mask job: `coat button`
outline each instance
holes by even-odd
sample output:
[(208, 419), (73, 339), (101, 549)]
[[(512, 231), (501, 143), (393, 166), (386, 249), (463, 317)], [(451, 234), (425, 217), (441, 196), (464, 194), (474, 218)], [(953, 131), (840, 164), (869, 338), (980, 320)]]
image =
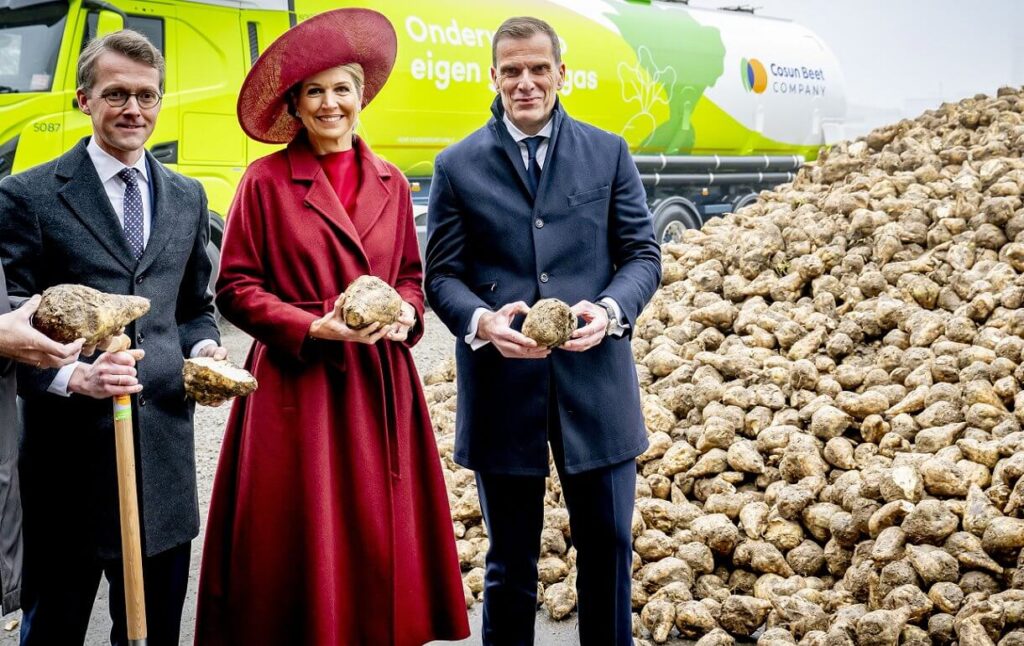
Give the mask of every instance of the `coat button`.
[(139, 406), (145, 406), (147, 402), (148, 401), (144, 398), (146, 397), (140, 395), (138, 399), (138, 402)]
[(144, 333), (139, 332), (137, 339), (137, 343), (141, 345), (144, 341), (145, 337)]
[(539, 278), (542, 283), (547, 283), (549, 279), (548, 273), (544, 272), (546, 273), (541, 273)]
[(144, 277), (141, 275), (136, 278), (136, 284), (141, 284), (143, 283)]
[(539, 229), (540, 229), (544, 227), (544, 222), (541, 218), (537, 218), (535, 221), (535, 227)]

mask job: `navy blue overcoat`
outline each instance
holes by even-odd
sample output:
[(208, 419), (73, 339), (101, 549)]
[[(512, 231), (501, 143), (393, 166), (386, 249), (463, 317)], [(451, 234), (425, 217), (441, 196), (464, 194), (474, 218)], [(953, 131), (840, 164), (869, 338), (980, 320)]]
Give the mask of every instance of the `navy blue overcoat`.
[(545, 360), (504, 359), (491, 344), (474, 351), (464, 341), (474, 311), (480, 307), (495, 309), (520, 299), (530, 305), (542, 298), (556, 297), (569, 304), (611, 297), (620, 305), (625, 322), (631, 326), (660, 283), (661, 262), (642, 183), (623, 138), (572, 119), (556, 102), (552, 134), (536, 198), (531, 194), (521, 153), (504, 125), (500, 96), (492, 106), (493, 117), (486, 125), (437, 156), (429, 206), (426, 281), (427, 298), (440, 318), (456, 335), (458, 401), (455, 461), (477, 471), (514, 475), (546, 475), (548, 471), (547, 424), (548, 398), (553, 378), (564, 448), (566, 472), (574, 474), (634, 458), (646, 449), (647, 442), (629, 336), (607, 337), (597, 346), (580, 354), (557, 349)]

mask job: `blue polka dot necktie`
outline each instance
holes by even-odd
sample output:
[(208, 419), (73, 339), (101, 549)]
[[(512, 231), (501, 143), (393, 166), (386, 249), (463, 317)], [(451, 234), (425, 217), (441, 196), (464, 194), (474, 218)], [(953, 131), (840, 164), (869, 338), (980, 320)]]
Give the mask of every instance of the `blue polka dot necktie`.
[(541, 174), (541, 168), (537, 160), (537, 154), (540, 144), (544, 141), (545, 137), (539, 136), (533, 136), (523, 140), (527, 147), (528, 157), (527, 175), (530, 185), (531, 193), (536, 196)]
[(131, 250), (136, 259), (140, 258), (144, 249), (144, 232), (142, 200), (137, 178), (137, 169), (125, 167), (117, 174), (125, 183), (125, 189), (123, 203), (123, 223), (125, 234)]

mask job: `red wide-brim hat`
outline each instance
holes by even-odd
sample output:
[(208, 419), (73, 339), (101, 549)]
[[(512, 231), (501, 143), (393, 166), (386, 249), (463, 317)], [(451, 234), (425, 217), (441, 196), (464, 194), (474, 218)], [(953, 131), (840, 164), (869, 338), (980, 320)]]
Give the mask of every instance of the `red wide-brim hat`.
[(393, 26), (385, 16), (373, 10), (349, 8), (329, 11), (303, 21), (280, 36), (261, 54), (243, 82), (237, 105), (237, 113), (241, 127), (252, 139), (271, 144), (289, 143), (303, 127), (301, 121), (288, 113), (286, 94), (291, 87), (307, 78), (327, 69), (350, 63), (360, 63), (365, 76), (362, 92), (362, 106), (366, 107), (386, 82), (396, 61), (397, 37)]

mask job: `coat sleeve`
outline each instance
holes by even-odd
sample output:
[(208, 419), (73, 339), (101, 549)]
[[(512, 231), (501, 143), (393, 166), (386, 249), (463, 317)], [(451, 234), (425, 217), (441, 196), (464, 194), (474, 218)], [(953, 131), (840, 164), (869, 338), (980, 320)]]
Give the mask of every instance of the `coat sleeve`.
[(399, 250), (401, 257), (399, 269), (395, 287), (402, 299), (414, 307), (416, 314), (416, 323), (410, 331), (405, 344), (412, 348), (420, 339), (424, 331), (424, 314), (423, 271), (412, 207), (411, 196), (407, 188), (399, 203), (398, 225), (404, 229), (403, 240), (403, 248)]
[[(286, 302), (270, 291), (265, 260), (268, 254), (265, 225), (265, 218), (272, 215), (263, 201), (252, 166), (243, 178), (230, 209), (222, 247), (220, 272), (217, 283), (217, 305), (225, 318), (256, 339), (270, 347), (285, 351), (297, 359), (302, 358), (310, 326), (319, 316)], [(325, 303), (323, 307), (331, 307), (334, 303)]]
[(482, 299), (472, 292), (464, 280), (466, 269), (467, 235), (462, 208), (448, 178), (442, 154), (436, 159), (428, 210), (428, 237), (426, 253), (426, 294), (428, 300), (440, 318), (456, 337), (461, 338), (467, 333), (472, 316), (477, 308), (491, 309)]
[[(3, 265), (8, 294), (12, 307), (20, 301), (40, 292), (38, 278), (43, 275), (44, 252), (40, 224), (34, 211), (25, 199), (25, 187), (21, 186), (22, 178), (13, 174), (0, 181), (0, 261)], [(21, 395), (28, 398), (45, 395), (48, 387), (56, 376), (58, 369), (38, 369), (33, 366), (18, 364), (18, 388)]]
[(220, 336), (216, 321), (212, 294), (209, 287), (213, 268), (207, 250), (210, 237), (210, 227), (206, 193), (196, 181), (196, 188), (199, 196), (198, 231), (178, 292), (176, 306), (176, 319), (183, 356), (188, 357), (195, 344), (208, 338), (220, 344)]
[[(0, 317), (7, 315), (18, 307), (16, 300), (7, 296), (6, 278), (2, 269), (2, 264), (0, 264), (0, 303), (4, 302), (8, 302), (8, 311), (0, 315)], [(0, 379), (5, 378), (7, 374), (12, 368), (13, 360), (0, 356)], [(3, 305), (0, 305), (1, 310)]]
[(609, 297), (619, 305), (626, 323), (632, 328), (637, 318), (656, 290), (661, 280), (661, 264), (660, 249), (655, 239), (651, 217), (646, 204), (646, 195), (638, 172), (624, 140), (620, 138), (615, 180), (611, 197), (609, 228), (609, 244), (613, 263), (617, 268), (610, 282), (596, 300)]

